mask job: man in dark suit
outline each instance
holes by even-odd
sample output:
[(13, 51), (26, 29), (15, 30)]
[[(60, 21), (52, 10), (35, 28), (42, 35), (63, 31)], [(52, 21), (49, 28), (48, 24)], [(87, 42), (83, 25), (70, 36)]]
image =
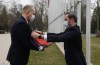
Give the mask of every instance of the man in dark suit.
[[(47, 35), (39, 35), (37, 32), (39, 31), (35, 32), (32, 32), (32, 34), (33, 38), (37, 38), (37, 37), (45, 39), (47, 39), (48, 42), (64, 42), (65, 56), (65, 58), (67, 65), (87, 65), (86, 62), (82, 49), (82, 41), (81, 32), (79, 26), (77, 26), (77, 17), (73, 14), (69, 14), (65, 16), (65, 20), (67, 21), (66, 24), (68, 21), (68, 26), (70, 27), (66, 28), (67, 29), (63, 32), (58, 34), (52, 33), (47, 33)], [(43, 32), (38, 32), (41, 33)]]
[(35, 15), (35, 8), (31, 5), (27, 5), (23, 7), (23, 10), (22, 15), (15, 23), (12, 28), (11, 33), (11, 45), (7, 56), (7, 60), (9, 61), (11, 65), (27, 65), (29, 57), (30, 50), (32, 47), (31, 36), (31, 32), (32, 32), (30, 27), (28, 23), (29, 23), (29, 22), (34, 20), (35, 16), (34, 13)]

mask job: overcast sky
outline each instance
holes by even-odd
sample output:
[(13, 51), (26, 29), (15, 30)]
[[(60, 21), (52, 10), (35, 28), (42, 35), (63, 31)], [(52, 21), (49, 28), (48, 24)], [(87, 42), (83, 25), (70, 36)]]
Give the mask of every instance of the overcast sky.
[[(4, 0), (5, 2), (9, 2), (8, 4), (6, 3), (7, 4), (7, 6), (12, 6), (10, 5), (11, 2), (15, 1), (17, 4), (22, 4), (23, 6), (27, 4), (31, 4), (34, 5), (34, 3), (32, 2), (32, 0)], [(95, 2), (96, 0), (91, 0), (91, 3), (95, 3), (96, 4), (96, 2)], [(40, 1), (40, 0), (35, 0), (35, 1)], [(91, 9), (91, 12), (93, 12), (93, 10)], [(33, 0), (34, 1), (34, 0)]]
[(23, 6), (27, 4), (33, 4), (32, 1), (33, 0), (3, 0), (6, 2), (10, 2), (8, 4), (12, 3), (14, 1), (18, 4), (22, 4)]
[[(33, 4), (32, 1), (33, 0), (3, 0), (7, 2), (9, 1), (10, 2), (14, 1), (18, 3), (21, 3), (23, 5), (29, 4)], [(92, 3), (95, 3), (96, 0), (91, 0)], [(39, 1), (41, 0), (37, 0), (35, 1)]]

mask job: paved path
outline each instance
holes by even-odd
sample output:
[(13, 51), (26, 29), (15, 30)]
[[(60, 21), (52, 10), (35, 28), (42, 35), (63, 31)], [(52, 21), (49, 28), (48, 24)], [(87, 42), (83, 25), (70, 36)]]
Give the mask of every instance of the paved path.
[(64, 43), (63, 42), (61, 43), (56, 43), (56, 44), (59, 48), (62, 53), (65, 54), (64, 51)]
[(7, 52), (8, 54), (9, 47), (11, 43), (9, 42), (11, 42), (10, 38), (10, 34), (0, 34), (0, 65), (10, 65), (6, 60)]
[[(10, 34), (0, 34), (0, 65), (11, 65), (6, 61), (6, 57), (11, 43)], [(63, 54), (64, 54), (64, 52), (63, 43), (57, 43), (57, 45)]]

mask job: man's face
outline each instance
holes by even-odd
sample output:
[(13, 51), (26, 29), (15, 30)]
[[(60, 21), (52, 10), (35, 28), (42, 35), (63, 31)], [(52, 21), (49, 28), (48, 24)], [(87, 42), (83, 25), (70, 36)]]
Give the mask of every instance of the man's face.
[(65, 15), (64, 18), (66, 22), (67, 23), (69, 24), (67, 25), (71, 25), (71, 21), (68, 17), (68, 15)]
[(35, 11), (33, 10), (28, 10), (27, 13), (27, 18), (29, 22), (30, 20), (33, 14), (34, 15), (35, 15)]

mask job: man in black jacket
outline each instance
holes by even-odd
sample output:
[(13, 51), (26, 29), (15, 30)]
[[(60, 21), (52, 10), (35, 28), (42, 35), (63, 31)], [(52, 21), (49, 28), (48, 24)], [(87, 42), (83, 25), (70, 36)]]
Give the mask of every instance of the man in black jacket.
[(27, 64), (29, 57), (30, 50), (32, 47), (33, 46), (31, 40), (31, 33), (32, 31), (28, 23), (30, 22), (28, 21), (33, 21), (35, 17), (35, 8), (31, 5), (27, 5), (23, 7), (23, 10), (22, 15), (15, 23), (12, 28), (11, 33), (11, 45), (7, 56), (7, 60), (9, 61), (11, 65), (27, 65)]
[[(68, 22), (69, 27), (67, 28), (66, 29), (64, 32), (58, 34), (52, 33), (47, 33), (47, 35), (41, 35), (37, 33), (38, 31), (36, 32), (32, 32), (32, 34), (33, 38), (37, 38), (37, 37), (45, 39), (49, 42), (64, 42), (65, 56), (65, 58), (67, 65), (87, 65), (86, 62), (82, 49), (82, 41), (81, 32), (79, 26), (77, 26), (77, 17), (73, 14), (69, 14), (65, 16), (65, 20), (67, 20), (66, 24)], [(42, 33), (42, 32), (38, 32), (40, 33)]]

